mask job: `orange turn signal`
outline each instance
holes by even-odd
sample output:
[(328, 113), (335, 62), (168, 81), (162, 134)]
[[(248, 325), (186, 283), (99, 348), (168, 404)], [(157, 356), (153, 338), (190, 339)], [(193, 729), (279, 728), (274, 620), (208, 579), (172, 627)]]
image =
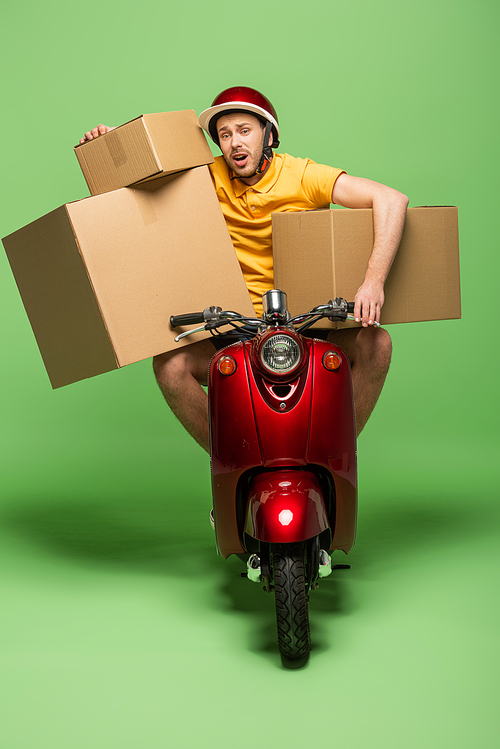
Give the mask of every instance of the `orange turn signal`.
[(218, 368), (220, 373), (224, 375), (232, 375), (236, 370), (237, 365), (235, 360), (230, 356), (223, 356), (218, 363)]
[(326, 369), (332, 371), (336, 370), (340, 367), (341, 361), (341, 356), (337, 352), (333, 351), (327, 351), (323, 357), (323, 364)]

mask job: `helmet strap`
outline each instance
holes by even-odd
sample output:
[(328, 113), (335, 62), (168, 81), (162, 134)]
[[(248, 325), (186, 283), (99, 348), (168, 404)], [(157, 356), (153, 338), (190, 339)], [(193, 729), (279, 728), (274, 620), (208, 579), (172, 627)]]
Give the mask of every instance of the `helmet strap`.
[(264, 131), (263, 140), (263, 144), (262, 155), (258, 165), (255, 171), (255, 174), (260, 174), (267, 168), (268, 164), (272, 161), (273, 155), (271, 146), (267, 145), (269, 141), (269, 137), (271, 133), (272, 127), (272, 123), (269, 121), (267, 121)]

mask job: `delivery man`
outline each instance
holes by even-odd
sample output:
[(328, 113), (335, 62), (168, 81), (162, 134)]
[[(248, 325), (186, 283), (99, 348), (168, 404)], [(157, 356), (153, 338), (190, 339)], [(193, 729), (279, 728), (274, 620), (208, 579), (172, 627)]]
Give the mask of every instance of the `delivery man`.
[[(276, 112), (270, 101), (255, 89), (240, 86), (227, 89), (217, 96), (211, 107), (201, 113), (199, 123), (223, 152), (210, 169), (217, 195), (258, 316), (262, 314), (261, 295), (273, 287), (271, 212), (328, 208), (331, 203), (350, 208), (373, 208), (374, 244), (363, 282), (356, 293), (354, 315), (362, 327), (325, 332), (325, 336), (344, 350), (351, 363), (357, 430), (358, 435), (365, 425), (380, 395), (390, 363), (392, 345), (388, 332), (373, 325), (379, 321), (384, 298), (384, 285), (399, 245), (404, 225), (408, 198), (396, 190), (370, 180), (350, 176), (342, 170), (272, 152), (279, 144), (279, 126)], [(209, 451), (208, 397), (201, 385), (206, 385), (208, 368), (218, 338), (212, 338), (155, 357), (153, 363), (158, 384), (169, 406), (187, 430), (205, 450)], [(105, 133), (111, 128), (101, 125), (85, 134), (82, 143)], [(314, 336), (322, 334), (315, 329)]]

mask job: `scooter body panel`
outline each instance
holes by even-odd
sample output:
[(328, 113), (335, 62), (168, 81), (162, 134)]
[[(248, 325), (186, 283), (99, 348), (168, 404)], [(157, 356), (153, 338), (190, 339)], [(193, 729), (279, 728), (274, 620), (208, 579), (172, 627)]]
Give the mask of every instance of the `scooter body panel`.
[[(341, 549), (348, 553), (354, 545), (357, 519), (357, 455), (354, 407), (350, 366), (346, 354), (339, 348), (327, 342), (314, 341), (315, 350), (308, 459), (308, 463), (320, 466), (329, 471), (332, 476), (335, 487), (335, 520), (330, 550)], [(335, 350), (341, 357), (341, 365), (336, 371), (329, 371), (323, 365), (323, 357), (326, 351)]]
[[(303, 467), (307, 465), (312, 392), (312, 379), (310, 375), (313, 360), (306, 361), (306, 365), (297, 377), (290, 383), (283, 384), (275, 381), (265, 375), (253, 365), (251, 344), (246, 351), (246, 359), (249, 375), (249, 383), (263, 465), (270, 468), (293, 465)], [(291, 393), (285, 396), (281, 395), (279, 389), (284, 387), (291, 387)], [(309, 342), (305, 339), (307, 350)]]
[[(256, 427), (252, 401), (250, 391), (243, 343), (236, 343), (219, 351), (212, 359), (209, 372), (209, 414), (210, 436), (211, 474), (214, 512), (216, 521), (216, 540), (219, 553), (226, 558), (231, 554), (240, 554), (245, 552), (242, 543), (242, 531), (238, 523), (236, 498), (238, 482), (245, 472), (263, 464)], [(218, 368), (219, 361), (226, 355), (230, 355), (236, 361), (236, 371), (231, 375), (222, 375)]]
[[(346, 356), (339, 348), (327, 342), (304, 338), (303, 342), (306, 352), (305, 365), (293, 381), (286, 383), (291, 390), (283, 397), (283, 384), (263, 374), (253, 361), (252, 351), (255, 341), (234, 344), (217, 353), (212, 359), (209, 376), (210, 427), (213, 492), (217, 546), (223, 556), (244, 552), (243, 531), (249, 532), (255, 538), (266, 540), (273, 534), (285, 534), (286, 524), (275, 530), (276, 508), (284, 496), (270, 476), (284, 469), (291, 470), (294, 487), (300, 484), (299, 474), (304, 473), (302, 489), (296, 493), (310, 510), (313, 520), (301, 522), (302, 534), (308, 534), (313, 525), (318, 533), (330, 526), (333, 536), (330, 549), (343, 549), (346, 553), (353, 547), (355, 533), (357, 495), (356, 482), (356, 444), (350, 366)], [(341, 366), (333, 372), (323, 366), (323, 355), (332, 349), (341, 355)], [(219, 373), (218, 364), (224, 355), (231, 355), (236, 362), (236, 371), (230, 376)], [(257, 488), (255, 474), (261, 473), (260, 468), (275, 489)], [(331, 481), (317, 481), (319, 473), (330, 476)], [(294, 517), (300, 517), (297, 503)]]

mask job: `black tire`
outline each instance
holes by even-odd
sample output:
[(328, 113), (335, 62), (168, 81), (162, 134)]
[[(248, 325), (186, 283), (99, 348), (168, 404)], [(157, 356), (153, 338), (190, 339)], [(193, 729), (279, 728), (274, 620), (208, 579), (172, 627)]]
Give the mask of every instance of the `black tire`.
[(284, 661), (293, 661), (306, 660), (310, 652), (310, 635), (308, 609), (308, 600), (305, 569), (305, 543), (296, 543), (292, 544), (277, 544), (272, 546), (272, 557), (279, 650)]

